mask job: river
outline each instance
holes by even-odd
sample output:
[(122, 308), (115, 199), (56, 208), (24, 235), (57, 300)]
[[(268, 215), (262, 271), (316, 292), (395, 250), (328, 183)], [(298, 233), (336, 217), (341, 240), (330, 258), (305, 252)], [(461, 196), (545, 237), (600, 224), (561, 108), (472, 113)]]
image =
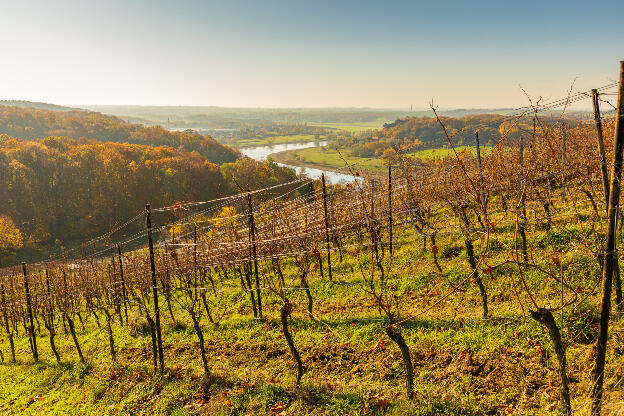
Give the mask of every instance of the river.
[[(242, 154), (258, 161), (264, 161), (271, 154), (289, 150), (298, 150), (313, 147), (318, 147), (327, 145), (328, 141), (311, 141), (309, 142), (276, 144), (272, 145), (257, 146), (237, 148)], [(285, 164), (278, 162), (278, 165), (295, 169), (298, 173), (314, 179), (319, 179), (323, 173), (325, 174), (326, 182), (330, 184), (346, 184), (354, 181), (354, 176), (347, 174), (326, 170), (308, 167)], [(235, 129), (211, 129), (198, 127), (194, 129), (202, 134), (212, 134), (217, 131), (235, 132)], [(169, 131), (182, 131), (188, 129), (188, 127), (169, 127)]]
[[(317, 142), (289, 143), (250, 147), (239, 148), (238, 150), (244, 155), (259, 161), (265, 161), (270, 154), (288, 150), (297, 150), (328, 145), (326, 141), (319, 141)], [(353, 182), (354, 178), (352, 175), (314, 168), (290, 165), (277, 162), (279, 165), (295, 169), (299, 173), (311, 178), (316, 179), (320, 178), (324, 172), (326, 181), (331, 184), (343, 184)]]

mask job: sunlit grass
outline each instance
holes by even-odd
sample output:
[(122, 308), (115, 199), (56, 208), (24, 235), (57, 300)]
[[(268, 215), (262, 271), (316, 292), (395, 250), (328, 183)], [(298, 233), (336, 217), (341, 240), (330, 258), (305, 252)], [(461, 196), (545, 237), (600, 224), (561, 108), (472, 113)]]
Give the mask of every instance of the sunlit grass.
[(273, 156), (277, 161), (293, 165), (300, 165), (332, 170), (344, 170), (348, 173), (348, 169), (345, 160), (350, 165), (354, 171), (359, 171), (363, 170), (370, 171), (379, 171), (383, 169), (383, 164), (380, 158), (363, 158), (351, 156), (348, 151), (340, 151), (327, 146), (323, 146), (283, 152), (278, 153)]

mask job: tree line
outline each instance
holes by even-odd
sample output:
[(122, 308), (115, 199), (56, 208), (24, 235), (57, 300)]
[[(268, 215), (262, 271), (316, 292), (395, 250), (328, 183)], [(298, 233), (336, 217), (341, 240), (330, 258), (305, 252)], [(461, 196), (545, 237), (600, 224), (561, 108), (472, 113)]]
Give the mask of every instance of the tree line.
[(295, 172), (269, 161), (262, 163), (246, 158), (218, 166), (197, 153), (162, 146), (156, 147), (134, 144), (77, 140), (64, 137), (48, 137), (40, 141), (25, 140), (0, 134), (0, 239), (8, 243), (0, 245), (0, 264), (5, 266), (19, 259), (32, 260), (39, 259), (51, 251), (59, 252), (61, 248), (77, 241), (107, 232), (117, 225), (117, 219), (131, 217), (148, 201), (157, 207), (180, 201), (209, 199), (231, 194), (240, 189), (257, 189), (296, 178)]
[[(339, 138), (332, 143), (333, 146), (348, 150), (353, 156), (362, 157), (379, 157), (388, 149), (405, 152), (426, 148), (436, 148), (445, 147), (448, 143), (443, 129), (435, 117), (408, 117), (384, 124), (381, 129), (367, 131), (355, 136), (344, 136)], [(502, 136), (508, 136), (507, 130), (511, 128), (513, 121), (508, 117), (495, 114), (480, 114), (457, 118), (449, 117), (440, 117), (447, 129), (450, 136), (454, 138), (454, 145), (473, 144), (474, 133), (478, 131), (483, 145), (493, 145), (499, 141)]]

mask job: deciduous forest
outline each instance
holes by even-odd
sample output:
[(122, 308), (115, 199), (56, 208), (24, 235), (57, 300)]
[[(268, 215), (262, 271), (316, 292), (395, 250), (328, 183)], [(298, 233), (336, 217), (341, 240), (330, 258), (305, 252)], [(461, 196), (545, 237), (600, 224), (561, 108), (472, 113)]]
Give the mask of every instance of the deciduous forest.
[(122, 219), (134, 215), (148, 200), (157, 206), (183, 201), (211, 199), (250, 189), (258, 189), (291, 180), (296, 176), (293, 171), (270, 162), (258, 162), (241, 156), (236, 150), (193, 132), (169, 132), (159, 127), (145, 127), (123, 122), (116, 118), (89, 112), (63, 112), (0, 106), (0, 192), (0, 203), (3, 222), (2, 237), (5, 242), (0, 248), (0, 266), (18, 260), (37, 260), (77, 244), (86, 237), (98, 235), (116, 227)]

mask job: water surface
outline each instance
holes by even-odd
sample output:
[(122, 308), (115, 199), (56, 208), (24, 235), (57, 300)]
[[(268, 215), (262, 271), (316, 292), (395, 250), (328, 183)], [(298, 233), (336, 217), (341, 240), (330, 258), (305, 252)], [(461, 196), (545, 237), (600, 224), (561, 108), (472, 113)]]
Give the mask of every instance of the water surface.
[[(238, 150), (244, 155), (259, 161), (264, 161), (271, 154), (283, 151), (292, 150), (299, 150), (312, 147), (318, 147), (327, 145), (328, 141), (320, 141), (316, 142), (288, 143), (239, 148)], [(326, 181), (331, 184), (343, 184), (355, 181), (353, 175), (330, 171), (321, 169), (284, 164), (278, 162), (278, 165), (295, 169), (299, 173), (314, 179), (319, 179), (324, 172)]]

